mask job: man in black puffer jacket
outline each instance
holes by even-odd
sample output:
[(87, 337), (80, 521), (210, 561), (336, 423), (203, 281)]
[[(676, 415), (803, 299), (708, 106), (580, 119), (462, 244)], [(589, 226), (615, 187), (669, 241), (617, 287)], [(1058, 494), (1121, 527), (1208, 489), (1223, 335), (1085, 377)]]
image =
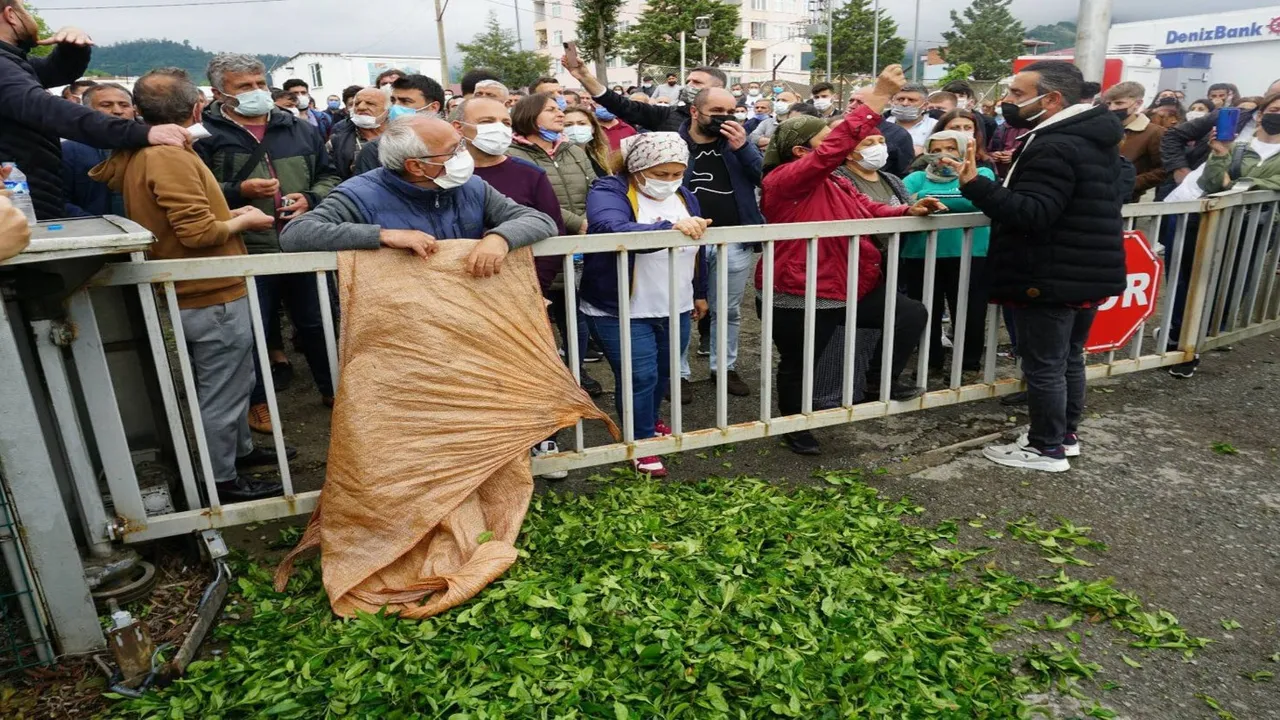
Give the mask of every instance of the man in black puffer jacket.
[(1126, 278), (1121, 205), (1132, 191), (1134, 174), (1121, 163), (1122, 124), (1104, 107), (1078, 106), (1083, 78), (1078, 68), (1064, 62), (1038, 62), (1016, 75), (1002, 104), (1003, 117), (1013, 127), (1029, 127), (1004, 186), (977, 175), (972, 146), (963, 166), (956, 162), (963, 194), (993, 221), (987, 264), (992, 300), (1013, 306), (1019, 353), (1027, 386), (1031, 425), (1028, 434), (1013, 444), (986, 448), (987, 459), (1008, 466), (1056, 472), (1071, 468), (1066, 458), (1080, 453), (1076, 430), (1083, 411), (1085, 396), (1084, 346), (1099, 303), (1124, 291)]
[[(81, 77), (89, 64), (92, 41), (86, 33), (74, 28), (63, 28), (45, 41), (40, 41), (36, 23), (24, 7), (22, 0), (0, 0), (0, 161), (13, 161), (27, 177), (33, 203), (38, 219), (46, 220), (65, 216), (60, 137), (101, 149), (137, 148), (155, 144), (184, 145), (188, 137), (186, 131), (177, 125), (148, 126), (126, 119), (112, 116), (50, 94), (46, 88), (69, 84)], [(56, 47), (47, 58), (29, 58), (28, 54), (38, 44), (52, 44)]]

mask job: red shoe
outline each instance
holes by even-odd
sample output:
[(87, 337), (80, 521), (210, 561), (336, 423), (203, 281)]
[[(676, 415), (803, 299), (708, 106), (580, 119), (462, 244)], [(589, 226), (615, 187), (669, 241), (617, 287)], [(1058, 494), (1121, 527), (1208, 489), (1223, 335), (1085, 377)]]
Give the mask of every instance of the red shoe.
[(654, 478), (663, 478), (667, 477), (667, 471), (659, 456), (649, 456), (633, 460), (633, 466), (636, 472), (640, 474), (646, 474)]
[(669, 436), (673, 434), (671, 427), (663, 420), (657, 420), (654, 427), (655, 431), (658, 436)]

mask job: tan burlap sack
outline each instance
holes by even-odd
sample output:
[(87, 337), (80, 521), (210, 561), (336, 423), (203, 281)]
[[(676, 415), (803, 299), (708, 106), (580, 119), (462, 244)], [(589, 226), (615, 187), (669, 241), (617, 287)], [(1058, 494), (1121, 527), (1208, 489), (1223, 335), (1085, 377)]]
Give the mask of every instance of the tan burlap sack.
[(338, 265), (341, 304), (340, 383), (333, 415), (327, 475), (318, 506), (299, 545), (281, 563), (276, 574), (276, 588), (283, 591), (298, 553), (319, 546), (324, 582), (334, 612), (343, 617), (381, 609), (415, 619), (432, 616), (468, 600), (507, 569), (518, 557), (514, 545), (532, 494), (530, 447), (581, 418), (602, 419), (617, 437), (616, 426), (575, 383), (557, 351), (529, 249), (509, 254), (500, 275), (482, 280), (467, 275), (463, 264), (476, 242), (450, 239), (428, 261), (393, 250), (342, 252)]

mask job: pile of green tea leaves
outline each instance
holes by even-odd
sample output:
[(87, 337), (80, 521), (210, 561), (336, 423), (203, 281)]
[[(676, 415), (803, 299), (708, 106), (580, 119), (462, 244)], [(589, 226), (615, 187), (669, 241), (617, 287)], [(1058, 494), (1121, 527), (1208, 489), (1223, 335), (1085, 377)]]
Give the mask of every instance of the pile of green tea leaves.
[[(1205, 641), (1188, 636), (1169, 613), (1146, 613), (1138, 600), (1102, 582), (1077, 581), (1050, 564), (1041, 583), (1024, 580), (979, 560), (988, 550), (960, 548), (954, 521), (922, 528), (923, 509), (906, 500), (886, 501), (851, 475), (832, 474), (825, 488), (784, 489), (756, 479), (711, 479), (686, 485), (615, 475), (590, 496), (536, 495), (523, 530), (520, 561), (506, 575), (464, 606), (423, 622), (370, 614), (346, 621), (332, 616), (313, 561), (302, 564), (285, 594), (271, 590), (270, 569), (241, 563), (234, 614), (213, 636), (221, 655), (193, 664), (186, 679), (138, 700), (122, 701), (112, 709), (119, 716), (210, 718), (558, 718), (887, 717), (1008, 718), (1028, 716), (1023, 695), (1096, 672), (1098, 666), (1081, 660), (1071, 640), (1073, 625), (1109, 621), (1142, 648), (1195, 648)], [(1075, 526), (1043, 531), (1031, 521), (1007, 526), (1015, 541), (1035, 543), (1054, 557), (1074, 557), (1075, 546), (1097, 549)], [(1046, 616), (1045, 623), (1000, 623), (1016, 606), (1034, 600), (1064, 607), (1063, 617)], [(1046, 633), (1047, 645), (1013, 656), (996, 650), (996, 641), (1013, 633)]]

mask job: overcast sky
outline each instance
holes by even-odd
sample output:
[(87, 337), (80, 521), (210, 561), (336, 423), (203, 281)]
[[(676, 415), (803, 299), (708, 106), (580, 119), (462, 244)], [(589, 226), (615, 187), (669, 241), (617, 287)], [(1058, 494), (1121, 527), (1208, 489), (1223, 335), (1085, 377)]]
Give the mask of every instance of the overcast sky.
[[(71, 24), (86, 29), (99, 44), (144, 38), (187, 40), (208, 50), (290, 55), (304, 51), (434, 55), (437, 47), (433, 3), (428, 0), (204, 0), (30, 0), (52, 28)], [(527, 48), (532, 45), (532, 0), (452, 0), (445, 12), (448, 45), (469, 41), (483, 26), (488, 10), (495, 10), (505, 26), (514, 28), (516, 10), (512, 3), (519, 3), (520, 20)], [(1201, 0), (1122, 0), (1116, 4), (1115, 22), (1125, 22), (1203, 13), (1209, 4)], [(1079, 4), (1070, 0), (1014, 0), (1013, 12), (1028, 26), (1075, 19)], [(951, 25), (948, 11), (968, 6), (968, 0), (921, 0), (920, 37), (922, 43), (936, 42)], [(900, 37), (912, 37), (916, 0), (881, 0), (881, 6), (898, 20)], [(1273, 6), (1277, 1), (1215, 0), (1210, 4), (1215, 12)], [(145, 4), (182, 4), (186, 7), (121, 8)]]

